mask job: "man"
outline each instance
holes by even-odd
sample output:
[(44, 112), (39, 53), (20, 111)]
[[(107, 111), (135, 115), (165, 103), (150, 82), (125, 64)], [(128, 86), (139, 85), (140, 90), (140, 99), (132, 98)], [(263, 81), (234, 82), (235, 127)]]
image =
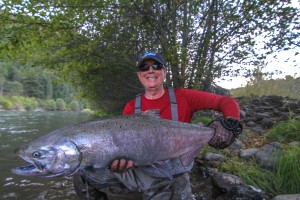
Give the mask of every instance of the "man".
[[(228, 147), (241, 132), (242, 128), (239, 122), (240, 117), (238, 104), (233, 98), (226, 96), (222, 96), (196, 90), (184, 89), (183, 88), (171, 89), (164, 88), (163, 84), (167, 73), (164, 59), (159, 53), (149, 52), (141, 56), (138, 61), (137, 68), (137, 75), (145, 90), (144, 94), (141, 95), (127, 103), (123, 112), (124, 115), (154, 109), (159, 109), (162, 118), (167, 119), (190, 123), (194, 113), (200, 110), (210, 109), (222, 112), (223, 119), (211, 122), (209, 126), (215, 128), (215, 135), (208, 144), (219, 149)], [(179, 200), (188, 200), (193, 199), (188, 172), (190, 172), (193, 166), (193, 162), (187, 166), (183, 166), (179, 158), (156, 163), (150, 166), (135, 168), (133, 161), (124, 159), (114, 160), (111, 165), (110, 178), (118, 182), (119, 191), (112, 187), (115, 192), (119, 192), (134, 191), (143, 192), (143, 199), (160, 200), (178, 199)], [(89, 193), (95, 193), (96, 195), (105, 197), (105, 193), (99, 193), (92, 189)], [(112, 192), (112, 189), (106, 191), (103, 184), (101, 187), (97, 187), (98, 190)], [(75, 187), (76, 190), (76, 181), (74, 181)]]

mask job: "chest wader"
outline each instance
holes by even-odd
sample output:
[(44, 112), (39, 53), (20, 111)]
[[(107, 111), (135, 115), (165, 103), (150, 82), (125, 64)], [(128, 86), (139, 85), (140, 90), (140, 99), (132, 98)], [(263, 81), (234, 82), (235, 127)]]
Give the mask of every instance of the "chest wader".
[[(192, 200), (193, 198), (188, 172), (184, 172), (181, 174), (179, 174), (174, 177), (170, 173), (169, 176), (173, 178), (167, 179), (163, 179), (159, 182), (159, 178), (155, 179), (156, 178), (146, 178), (143, 180), (145, 185), (148, 184), (148, 187), (144, 188), (147, 190), (143, 194), (143, 199), (148, 200), (162, 200), (160, 199), (169, 200)], [(170, 99), (172, 121), (178, 121), (178, 113), (176, 96), (175, 95), (174, 88), (168, 86), (168, 91)], [(176, 165), (180, 166), (181, 164), (179, 159), (170, 159), (172, 160), (162, 161), (163, 169), (165, 165), (170, 168), (174, 167)], [(142, 107), (142, 97), (141, 93), (136, 96), (135, 107), (135, 113), (141, 113)], [(193, 163), (189, 166), (180, 168), (184, 171), (190, 171), (193, 165)], [(146, 167), (142, 170), (145, 172), (150, 171)], [(159, 174), (159, 170), (155, 170), (155, 174)], [(168, 175), (164, 172), (161, 172), (162, 175)], [(151, 166), (155, 169), (155, 165)], [(148, 190), (152, 187), (153, 189)], [(131, 171), (128, 172), (131, 173)]]
[[(129, 199), (158, 200), (193, 200), (189, 176), (187, 172), (191, 170), (193, 163), (187, 167), (182, 166), (180, 159), (176, 158), (159, 162), (150, 166), (131, 168), (125, 173), (113, 173), (108, 168), (103, 170), (101, 173), (101, 178), (92, 180), (87, 177), (89, 177), (86, 173), (74, 175), (74, 187), (77, 194), (81, 200), (107, 200), (107, 196), (106, 193), (130, 195), (139, 195)], [(178, 121), (178, 114), (176, 97), (174, 91), (174, 89), (169, 87), (168, 90), (170, 98), (171, 108), (172, 120)], [(142, 109), (141, 94), (136, 95), (135, 113), (140, 113)], [(152, 170), (154, 172), (149, 174)]]

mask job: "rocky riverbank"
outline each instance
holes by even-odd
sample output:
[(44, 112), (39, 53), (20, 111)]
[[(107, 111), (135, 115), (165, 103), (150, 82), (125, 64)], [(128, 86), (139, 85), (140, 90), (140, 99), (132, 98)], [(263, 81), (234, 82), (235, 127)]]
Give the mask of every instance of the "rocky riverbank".
[[(243, 97), (237, 98), (241, 108), (241, 120), (244, 126), (245, 132), (252, 134), (252, 143), (251, 145), (239, 138), (235, 143), (225, 150), (226, 152), (224, 157), (224, 152), (218, 152), (209, 150), (204, 153), (197, 159), (196, 164), (191, 175), (191, 179), (195, 196), (196, 199), (203, 200), (216, 199), (221, 200), (225, 199), (252, 200), (300, 200), (300, 194), (284, 194), (276, 196), (269, 194), (265, 191), (246, 184), (237, 176), (219, 171), (218, 166), (223, 162), (235, 156), (242, 160), (247, 160), (252, 159), (262, 168), (272, 170), (278, 158), (279, 159), (283, 152), (282, 144), (275, 142), (269, 142), (261, 138), (264, 134), (277, 123), (290, 119), (300, 119), (300, 100), (277, 96), (265, 96), (261, 97)], [(299, 141), (291, 141), (288, 145), (300, 146)], [(215, 113), (212, 115), (220, 115)], [(273, 155), (276, 151), (276, 156)], [(250, 149), (248, 146), (252, 146)]]

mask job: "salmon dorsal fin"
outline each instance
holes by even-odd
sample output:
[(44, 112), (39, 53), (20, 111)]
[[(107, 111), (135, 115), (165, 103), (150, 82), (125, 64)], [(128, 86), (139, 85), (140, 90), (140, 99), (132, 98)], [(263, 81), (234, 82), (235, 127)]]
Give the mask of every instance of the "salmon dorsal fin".
[(146, 115), (154, 117), (161, 118), (160, 116), (160, 112), (159, 109), (151, 109), (153, 110), (148, 110), (144, 112), (141, 113), (142, 115)]

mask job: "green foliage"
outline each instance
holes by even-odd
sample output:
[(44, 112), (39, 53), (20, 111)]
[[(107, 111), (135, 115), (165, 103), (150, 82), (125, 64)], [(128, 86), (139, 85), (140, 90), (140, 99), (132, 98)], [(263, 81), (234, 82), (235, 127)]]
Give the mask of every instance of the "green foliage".
[(10, 100), (5, 97), (0, 97), (0, 109), (3, 109), (8, 110), (12, 109), (13, 105), (13, 104)]
[(34, 67), (33, 69), (29, 67), (25, 67), (15, 62), (7, 61), (3, 62), (0, 62), (0, 72), (4, 73), (0, 75), (0, 96), (21, 96), (34, 97), (40, 99), (49, 99), (53, 98), (56, 99), (61, 98), (67, 101), (70, 101), (74, 93), (70, 86), (66, 83), (60, 78), (57, 77), (53, 71), (45, 70), (39, 67)]
[(30, 70), (22, 80), (22, 83), (24, 87), (24, 92), (26, 96), (34, 97), (42, 99), (47, 99), (48, 95), (46, 94), (48, 93), (47, 86), (48, 82), (46, 76), (41, 73), (36, 73)]
[(3, 93), (10, 96), (17, 95), (22, 95), (23, 93), (23, 86), (20, 82), (16, 81), (10, 82), (12, 81), (6, 81), (4, 84), (4, 89)]
[(47, 100), (46, 105), (47, 106), (45, 106), (47, 110), (52, 111), (56, 111), (57, 110), (57, 106), (55, 101), (51, 99), (52, 100)]
[[(2, 96), (4, 97), (0, 97), (0, 109), (7, 110), (11, 110), (13, 109), (18, 110), (22, 110), (33, 111), (37, 109), (43, 109), (51, 111), (66, 111), (67, 109), (65, 101), (62, 99), (52, 100), (54, 99), (46, 100), (38, 99), (34, 97), (12, 96)], [(78, 112), (86, 108), (86, 111), (91, 112), (92, 112), (84, 101), (71, 101), (70, 105), (69, 103), (69, 110)]]
[(14, 105), (14, 108), (17, 109), (22, 109), (23, 107), (23, 99), (25, 98), (17, 96), (13, 96), (10, 98)]
[[(236, 175), (242, 179), (246, 184), (254, 186), (261, 189), (266, 192), (273, 195), (273, 196), (285, 194), (295, 194), (300, 192), (300, 188), (298, 187), (300, 180), (300, 147), (293, 145), (284, 145), (282, 154), (275, 165), (273, 170), (267, 170), (262, 168), (257, 164), (255, 160), (241, 160), (236, 157), (229, 159), (221, 165), (221, 169), (225, 171), (230, 172)], [(300, 129), (300, 119), (290, 119), (279, 123), (266, 133), (267, 138), (273, 140), (286, 143), (292, 141), (299, 141), (300, 139), (299, 133)], [(250, 133), (244, 133), (240, 135), (246, 138), (239, 138), (244, 139), (249, 141), (246, 143), (253, 142), (252, 140), (256, 140), (258, 142), (257, 138), (252, 137), (248, 138)], [(265, 138), (260, 138), (262, 143)]]
[(79, 103), (77, 102), (79, 101), (72, 101), (69, 105), (70, 109), (73, 111), (77, 112), (81, 110), (80, 107)]
[(34, 107), (32, 105), (28, 104), (29, 105), (25, 105), (25, 110), (28, 111), (33, 111), (34, 109)]
[(246, 184), (254, 186), (270, 193), (275, 194), (277, 193), (275, 189), (274, 188), (276, 184), (274, 180), (276, 178), (274, 174), (270, 171), (260, 168), (255, 162), (255, 161), (246, 162), (242, 162), (237, 159), (231, 159), (221, 165), (221, 169), (224, 171), (235, 174), (236, 175), (243, 180)]
[(196, 123), (196, 124), (200, 122), (204, 125), (207, 125), (210, 121), (211, 123), (212, 118), (209, 116), (199, 116), (201, 117), (196, 117), (192, 122), (192, 123)]
[(38, 101), (34, 98), (33, 97), (27, 98), (29, 97), (15, 96), (6, 96), (0, 98), (0, 105), (2, 105), (2, 109), (8, 110), (15, 109), (21, 110), (25, 109), (29, 111), (31, 111), (35, 109), (38, 105)]
[(277, 141), (283, 142), (287, 142), (296, 140), (300, 141), (300, 120), (298, 119), (288, 119), (290, 120), (280, 122), (277, 124), (265, 134), (266, 137)]
[(300, 181), (300, 147), (292, 146), (294, 147), (290, 147), (285, 150), (282, 157), (279, 161), (276, 167), (274, 175), (275, 175), (277, 183), (276, 185), (278, 186), (277, 191), (278, 189), (278, 194), (295, 194), (300, 193), (300, 189), (299, 185)]
[(36, 98), (32, 97), (27, 98), (23, 97), (21, 97), (19, 98), (23, 99), (23, 105), (25, 109), (25, 110), (30, 111), (32, 111), (36, 109), (39, 105), (39, 104)]
[[(153, 2), (141, 1), (132, 2), (127, 0), (115, 2), (115, 1), (45, 1), (38, 4), (34, 1), (4, 1), (0, 9), (1, 14), (0, 29), (0, 59), (11, 60), (16, 60), (20, 63), (34, 67), (40, 66), (49, 69), (53, 69), (76, 87), (81, 96), (89, 99), (92, 104), (103, 110), (120, 113), (126, 102), (137, 94), (141, 89), (135, 74), (135, 61), (141, 53), (149, 50), (161, 52), (166, 59), (168, 67), (167, 85), (208, 90), (214, 79), (224, 74), (238, 74), (242, 71), (253, 72), (248, 67), (252, 64), (260, 66), (267, 54), (284, 49), (289, 49), (299, 45), (299, 9), (292, 7), (289, 1), (246, 1), (224, 0), (211, 2), (207, 1), (162, 1), (154, 0)], [(25, 91), (36, 97), (47, 99), (53, 94), (56, 98), (62, 98), (54, 88), (52, 92), (45, 78), (24, 79)], [(263, 36), (263, 55), (258, 55), (262, 51), (256, 52), (257, 36)], [(235, 72), (230, 69), (237, 63), (242, 67)], [(42, 87), (45, 91), (45, 84), (47, 92), (42, 92)]]
[(56, 102), (56, 107), (58, 111), (65, 111), (66, 109), (66, 104), (63, 99), (57, 99)]
[(242, 162), (235, 158), (229, 160), (223, 163), (221, 167), (222, 170), (235, 174), (243, 180), (246, 184), (254, 186), (274, 195), (274, 196), (282, 194), (295, 194), (300, 192), (299, 184), (300, 180), (300, 167), (299, 169), (300, 161), (300, 147), (289, 147), (284, 150), (283, 155), (276, 165), (274, 171), (271, 171), (263, 169), (258, 166), (255, 161)]

